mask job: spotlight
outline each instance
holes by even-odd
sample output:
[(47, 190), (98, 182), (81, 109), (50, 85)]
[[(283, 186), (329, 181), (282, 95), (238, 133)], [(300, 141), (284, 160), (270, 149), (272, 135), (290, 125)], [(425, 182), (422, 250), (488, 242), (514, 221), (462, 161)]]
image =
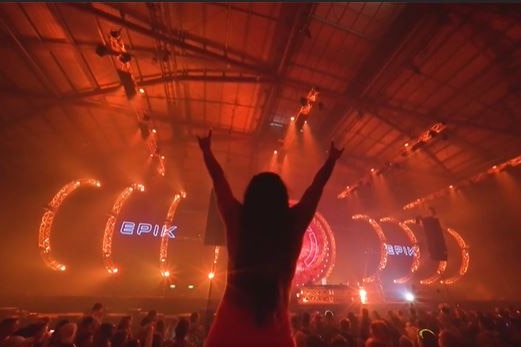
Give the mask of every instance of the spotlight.
[(454, 189), (454, 186), (453, 185), (449, 185), (449, 189)]
[(166, 278), (170, 277), (170, 273), (167, 269), (166, 271), (162, 272), (162, 277)]
[(415, 298), (415, 296), (410, 292), (406, 292), (404, 295), (405, 300), (409, 302), (414, 302)]
[(187, 196), (187, 193), (184, 191), (181, 192), (181, 197), (184, 198), (188, 197)]
[(153, 134), (157, 133), (157, 130), (156, 129), (152, 129), (152, 133), (155, 133)]
[(101, 187), (101, 183), (98, 181), (97, 180), (96, 185), (97, 187)]
[(295, 119), (295, 117), (293, 116), (289, 119), (292, 121), (296, 120)]
[(188, 289), (193, 289), (196, 287), (192, 284), (189, 284), (188, 287)]
[(273, 153), (276, 154), (279, 152), (276, 150), (274, 150)]
[(170, 284), (169, 287), (171, 289), (175, 289), (176, 287), (176, 285), (174, 284)]
[(375, 172), (375, 169), (373, 168), (372, 167), (370, 171), (373, 173)]
[(66, 266), (64, 265), (60, 265), (59, 268), (60, 272), (61, 270), (62, 272), (66, 270)]
[(362, 304), (366, 304), (367, 302), (367, 292), (364, 288), (360, 288), (359, 291), (360, 300)]
[(215, 277), (215, 273), (213, 272), (209, 272), (208, 274), (208, 278), (211, 280)]
[(142, 94), (146, 93), (144, 92), (146, 91), (142, 88), (139, 88), (139, 92)]
[(163, 155), (159, 158), (162, 160), (166, 159), (165, 158), (165, 156)]
[(404, 147), (408, 147), (409, 145), (409, 143), (405, 143), (404, 146)]

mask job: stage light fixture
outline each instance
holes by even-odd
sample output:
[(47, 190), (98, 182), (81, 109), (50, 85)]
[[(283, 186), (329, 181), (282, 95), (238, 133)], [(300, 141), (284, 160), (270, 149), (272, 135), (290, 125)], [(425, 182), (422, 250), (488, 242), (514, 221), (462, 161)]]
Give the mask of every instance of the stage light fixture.
[(209, 272), (208, 274), (208, 278), (211, 280), (215, 277), (215, 273), (213, 272)]
[(121, 53), (118, 58), (120, 61), (121, 62), (125, 64), (130, 62), (132, 58), (130, 54), (126, 53)]
[(405, 143), (404, 146), (404, 147), (408, 147), (409, 145), (409, 143)]
[(102, 44), (98, 44), (95, 51), (98, 56), (102, 57), (108, 54), (109, 54), (109, 50), (106, 46)]
[(171, 289), (175, 289), (176, 287), (176, 285), (174, 284), (170, 284), (169, 287)]
[(115, 39), (118, 40), (121, 38), (121, 29), (119, 30), (111, 30), (110, 32), (110, 36)]
[(273, 151), (274, 154), (278, 154), (278, 151), (276, 150)]
[(193, 289), (196, 287), (192, 284), (189, 284), (188, 287), (188, 289)]
[(294, 121), (295, 119), (295, 118), (293, 115), (290, 119), (290, 121)]
[(139, 92), (142, 94), (146, 93), (144, 92), (146, 91), (142, 88), (139, 88)]
[(60, 265), (59, 268), (60, 271), (65, 271), (66, 270), (66, 266), (64, 265)]

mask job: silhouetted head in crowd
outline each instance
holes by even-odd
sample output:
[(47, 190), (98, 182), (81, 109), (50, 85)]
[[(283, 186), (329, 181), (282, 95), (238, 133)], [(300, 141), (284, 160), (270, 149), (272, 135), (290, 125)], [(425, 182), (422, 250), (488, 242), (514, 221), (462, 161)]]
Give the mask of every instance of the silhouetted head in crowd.
[(50, 345), (55, 345), (60, 343), (60, 331), (62, 327), (70, 322), (68, 319), (62, 319), (57, 322), (54, 328), (54, 333), (53, 331), (50, 337), (49, 344)]
[(495, 326), (495, 322), (494, 321), (490, 316), (486, 315), (481, 315), (483, 316), (479, 317), (479, 326), (481, 330), (489, 331), (494, 330)]
[(326, 347), (327, 345), (323, 339), (318, 335), (309, 335), (307, 341), (307, 347)]
[(418, 333), (418, 343), (419, 347), (438, 347), (436, 334), (431, 330), (429, 329), (421, 329)]
[(340, 321), (339, 323), (340, 327), (340, 331), (343, 332), (349, 332), (351, 324), (350, 320), (349, 320), (345, 318), (341, 320)]
[(37, 322), (28, 325), (19, 329), (15, 332), (12, 334), (14, 335), (26, 338), (34, 338), (35, 342), (40, 340), (44, 337), (47, 332), (48, 327), (47, 323), (43, 322)]
[(1, 341), (5, 338), (12, 335), (19, 327), (20, 323), (19, 324), (19, 319), (15, 317), (10, 317), (12, 318), (7, 318), (3, 319), (0, 323), (0, 341)]
[(328, 321), (333, 321), (334, 317), (334, 313), (330, 310), (326, 310), (325, 315), (325, 320)]
[(185, 339), (189, 329), (190, 324), (188, 320), (185, 318), (181, 318), (178, 322), (175, 329), (175, 339), (178, 340), (183, 340)]
[(402, 335), (399, 339), (399, 347), (414, 347), (414, 342), (407, 337)]
[(457, 336), (451, 331), (447, 329), (443, 329), (439, 334), (438, 337), (438, 343), (439, 347), (458, 347), (462, 345), (462, 344), (459, 340), (458, 336)]
[(164, 320), (160, 319), (158, 320), (157, 320), (155, 328), (155, 333), (160, 335), (163, 337), (165, 333), (166, 328)]
[(101, 323), (103, 318), (104, 312), (104, 308), (102, 304), (98, 302), (94, 304), (91, 309), (91, 314), (98, 323)]
[(59, 328), (59, 344), (63, 346), (66, 345), (74, 345), (75, 337), (76, 337), (77, 327), (76, 323), (70, 322), (68, 322)]
[(118, 328), (116, 332), (114, 334), (111, 341), (111, 347), (121, 347), (125, 346), (128, 340), (129, 336), (129, 332), (125, 329), (120, 329)]
[(148, 325), (148, 324), (156, 321), (157, 317), (157, 311), (155, 310), (150, 310), (144, 318), (142, 319), (141, 324), (142, 327)]
[(370, 328), (370, 333), (373, 338), (379, 341), (384, 342), (386, 343), (391, 341), (391, 335), (390, 330), (386, 322), (382, 320), (376, 320), (371, 323)]
[(125, 330), (130, 331), (132, 324), (132, 316), (122, 316), (120, 320), (117, 327), (117, 330)]
[(97, 329), (98, 325), (97, 321), (91, 316), (86, 316), (81, 319), (78, 328), (76, 335), (76, 343), (78, 347), (90, 346), (93, 341), (94, 335)]
[(195, 312), (191, 313), (190, 317), (189, 321), (190, 319), (190, 324), (197, 324), (199, 322), (200, 316), (198, 312)]
[(99, 331), (103, 337), (110, 338), (113, 336), (115, 329), (115, 328), (114, 324), (110, 323), (102, 323), (100, 327)]
[(111, 343), (110, 342), (114, 334), (115, 330), (115, 326), (111, 323), (102, 323), (99, 328), (99, 330), (95, 333), (93, 343), (93, 347), (106, 347), (111, 345)]

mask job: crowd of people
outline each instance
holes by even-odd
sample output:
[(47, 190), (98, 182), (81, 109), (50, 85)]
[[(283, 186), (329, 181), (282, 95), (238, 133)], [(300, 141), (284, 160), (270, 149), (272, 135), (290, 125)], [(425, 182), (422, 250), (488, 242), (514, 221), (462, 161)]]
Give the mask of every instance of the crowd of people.
[[(492, 312), (483, 312), (467, 310), (445, 304), (433, 310), (422, 309), (412, 306), (402, 310), (389, 310), (384, 314), (363, 306), (359, 311), (337, 314), (331, 310), (321, 311), (302, 311), (291, 315), (293, 341), (296, 347), (490, 347), (521, 347), (521, 312), (512, 308), (498, 309)], [(190, 314), (174, 316), (165, 316), (152, 309), (144, 316), (120, 315), (114, 324), (115, 315), (106, 316), (103, 305), (96, 303), (90, 313), (78, 319), (63, 319), (40, 316), (24, 323), (22, 317), (6, 317), (0, 323), (0, 347), (204, 347), (207, 329), (200, 314), (196, 311)]]

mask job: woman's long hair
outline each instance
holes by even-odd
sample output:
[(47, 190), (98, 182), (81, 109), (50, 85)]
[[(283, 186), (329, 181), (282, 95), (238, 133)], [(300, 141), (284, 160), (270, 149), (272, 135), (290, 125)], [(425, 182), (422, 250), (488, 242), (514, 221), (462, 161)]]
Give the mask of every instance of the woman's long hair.
[(245, 192), (241, 221), (236, 268), (238, 272), (238, 288), (244, 295), (247, 304), (254, 313), (255, 320), (258, 326), (266, 324), (280, 306), (283, 293), (280, 285), (283, 275), (288, 273), (288, 269), (283, 268), (286, 263), (283, 258), (288, 256), (288, 241), (290, 221), (288, 194), (286, 187), (280, 177), (276, 173), (265, 172), (256, 175), (252, 178)]

